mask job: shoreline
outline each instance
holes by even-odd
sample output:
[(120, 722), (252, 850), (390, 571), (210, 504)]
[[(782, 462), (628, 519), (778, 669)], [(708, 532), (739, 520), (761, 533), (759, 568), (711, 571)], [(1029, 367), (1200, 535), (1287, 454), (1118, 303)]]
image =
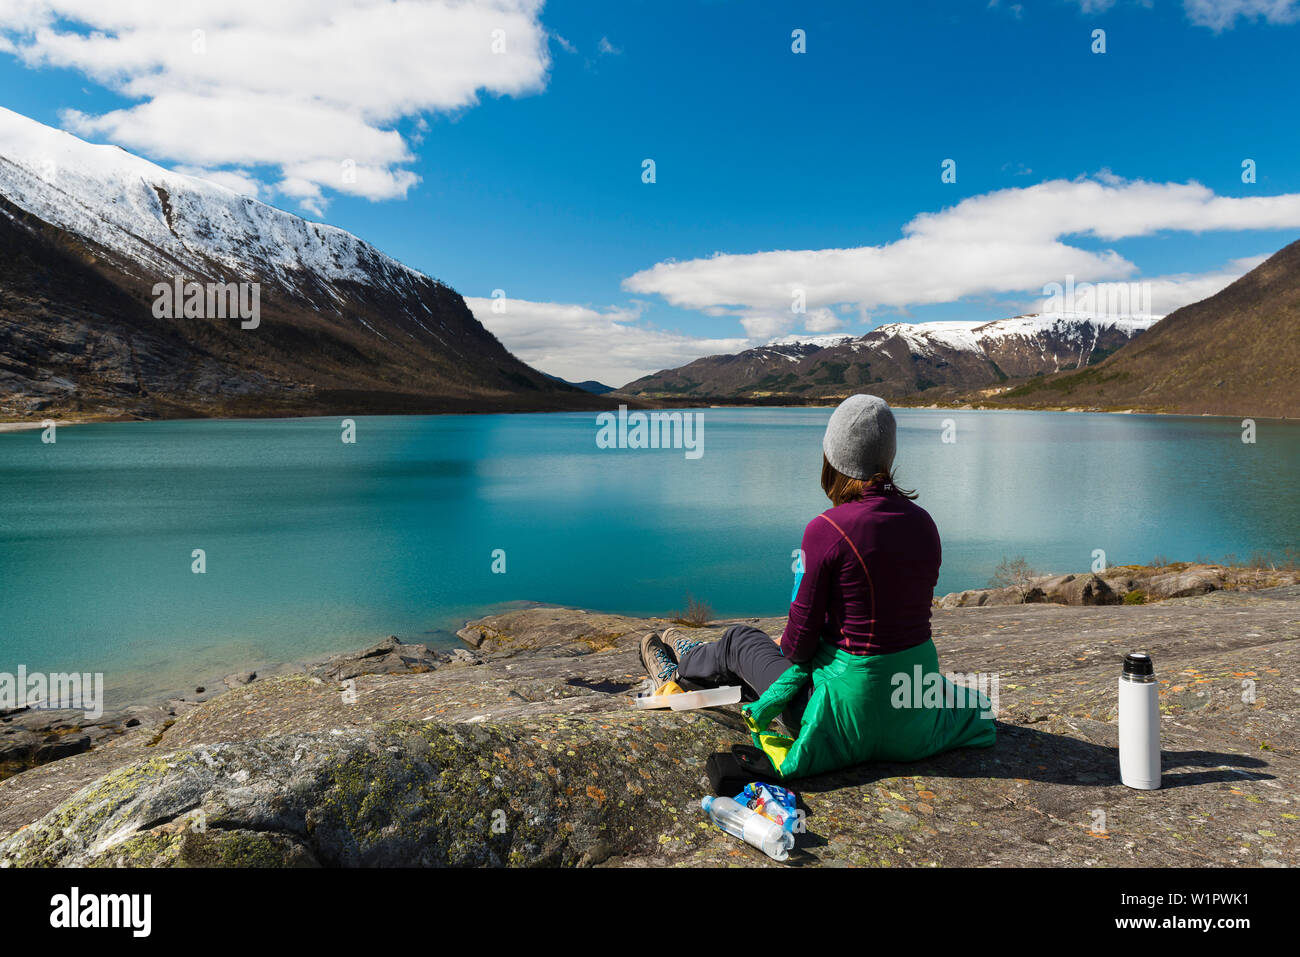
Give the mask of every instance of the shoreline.
[[(382, 643), (319, 673), (258, 680), (189, 709), (161, 727), (135, 728), (92, 751), (62, 758), (0, 781), (0, 866), (317, 866), (769, 865), (768, 859), (717, 829), (700, 828), (701, 769), (709, 758), (750, 739), (734, 705), (694, 712), (645, 711), (633, 702), (647, 680), (639, 658), (639, 636), (668, 622), (537, 606), (473, 621), (463, 638), (477, 650), (436, 656), (400, 643)], [(791, 852), (797, 863), (822, 866), (1283, 865), (1295, 863), (1300, 844), (1291, 823), (1300, 771), (1286, 734), (1294, 722), (1300, 584), (1258, 592), (1207, 594), (1144, 607), (1039, 604), (942, 610), (935, 615), (935, 640), (945, 670), (1002, 676), (993, 749), (962, 749), (912, 762), (877, 761), (795, 783), (808, 803), (811, 835)], [(1122, 785), (1115, 762), (1116, 676), (1137, 641), (1156, 661), (1166, 763), (1162, 790), (1139, 793)], [(1105, 841), (1098, 841), (1088, 811), (1099, 806), (1112, 812)], [(693, 634), (705, 640), (721, 637), (730, 620), (703, 624)], [(504, 830), (483, 841), (492, 808), (504, 808)], [(748, 620), (774, 634), (782, 619)]]
[[(1212, 562), (1178, 561), (1162, 565), (1116, 565), (1099, 572), (1035, 573), (1023, 583), (991, 584), (951, 591), (932, 599), (933, 610), (969, 607), (1043, 604), (1072, 605), (1138, 604), (1154, 605), (1166, 600), (1220, 591), (1254, 591), (1300, 582), (1295, 556), (1272, 566), (1232, 565)], [(487, 604), (475, 609), (470, 617), (451, 619), (459, 626), (438, 631), (453, 640), (430, 641), (422, 636), (403, 638), (390, 632), (384, 639), (369, 639), (359, 635), (341, 642), (336, 650), (283, 658), (243, 659), (203, 673), (193, 672), (178, 685), (175, 677), (138, 691), (122, 690), (107, 711), (165, 707), (171, 702), (200, 703), (228, 690), (224, 683), (230, 676), (252, 673), (264, 678), (310, 672), (333, 660), (355, 654), (381, 640), (428, 648), (434, 654), (474, 647), (462, 635), (471, 624), (496, 616), (535, 609), (559, 609), (630, 619), (664, 620), (681, 624), (680, 609), (665, 609), (661, 614), (641, 613), (621, 608), (581, 608), (530, 599), (517, 599)], [(709, 622), (782, 618), (789, 607), (784, 604), (770, 614), (743, 614), (709, 618)], [(146, 666), (126, 673), (131, 680), (122, 683), (128, 687), (143, 684), (135, 679), (154, 673)], [(1131, 592), (1141, 593), (1143, 601), (1124, 600)], [(1085, 597), (1078, 594), (1086, 585), (1092, 588)]]
[[(1300, 417), (1252, 415), (1203, 412), (1178, 412), (1135, 408), (1111, 409), (1072, 406), (1068, 407), (991, 406), (964, 404), (943, 405), (937, 404), (909, 404), (905, 399), (888, 402), (893, 410), (972, 412), (1017, 412), (1122, 415), (1195, 418), (1213, 418), (1235, 420), (1245, 417), (1265, 421), (1292, 422)], [(751, 402), (703, 402), (699, 404), (654, 404), (649, 407), (654, 410), (665, 409), (690, 410), (703, 409), (834, 409), (843, 397), (824, 403), (811, 403), (788, 404)], [(663, 401), (634, 397), (644, 402)]]
[(60, 428), (67, 426), (90, 424), (101, 422), (132, 421), (141, 421), (126, 419), (119, 420), (107, 419), (81, 418), (64, 421), (49, 418), (40, 420), (16, 420), (0, 421), (0, 433), (39, 430), (45, 427), (46, 421), (53, 421)]
[[(317, 677), (342, 663), (363, 661), (377, 657), (391, 665), (397, 659), (430, 664), (489, 651), (466, 635), (480, 625), (514, 615), (580, 615), (595, 619), (653, 621), (709, 630), (733, 622), (782, 622), (785, 612), (768, 616), (740, 615), (687, 624), (666, 611), (662, 616), (625, 614), (619, 611), (597, 611), (528, 600), (518, 600), (482, 607), (478, 616), (467, 618), (453, 634), (459, 644), (445, 649), (414, 640), (408, 642), (392, 634), (377, 643), (349, 645), (337, 651), (273, 661), (243, 662), (227, 673), (192, 674), (179, 689), (171, 678), (166, 686), (119, 691), (120, 700), (105, 693), (101, 718), (91, 719), (74, 710), (48, 709), (49, 722), (35, 720), (43, 709), (32, 707), (0, 715), (8, 722), (16, 712), (28, 715), (23, 726), (40, 733), (88, 732), (97, 737), (84, 748), (90, 750), (122, 731), (126, 720), (164, 730), (186, 713), (250, 684), (276, 679)], [(1247, 593), (1300, 584), (1300, 571), (1291, 558), (1290, 567), (1238, 566), (1177, 561), (1161, 566), (1144, 565), (1114, 566), (1099, 573), (1034, 574), (1019, 581), (951, 592), (932, 599), (933, 613), (957, 610), (1029, 607), (1083, 608), (1105, 606), (1157, 607), (1168, 600), (1218, 593)], [(7, 774), (0, 757), (0, 780), (38, 765)]]
[[(141, 422), (193, 422), (216, 421), (222, 422), (291, 421), (310, 419), (393, 417), (520, 415), (535, 415), (608, 411), (616, 406), (598, 404), (605, 396), (583, 392), (595, 402), (587, 408), (514, 408), (494, 409), (490, 408), (445, 410), (339, 411), (330, 413), (313, 411), (291, 414), (278, 410), (265, 414), (231, 415), (188, 415), (148, 418), (128, 413), (82, 416), (73, 419), (63, 420), (49, 414), (33, 419), (0, 419), (0, 433), (43, 428), (44, 422), (53, 420), (58, 426), (93, 424), (117, 424)], [(637, 409), (643, 407), (639, 400), (631, 399)]]
[[(54, 421), (58, 428), (92, 424), (125, 424), (129, 423), (294, 421), (306, 419), (331, 419), (341, 416), (357, 418), (400, 416), (423, 417), (465, 415), (538, 415), (580, 412), (584, 410), (518, 410), (512, 411), (451, 412), (447, 411), (381, 413), (348, 413), (291, 415), (187, 417), (150, 419), (134, 417), (85, 417), (66, 420), (45, 418), (38, 420), (0, 420), (0, 434), (43, 429), (46, 421)], [(945, 412), (1010, 412), (1112, 415), (1226, 419), (1236, 421), (1244, 417), (1267, 422), (1296, 422), (1294, 417), (1160, 411), (1130, 408), (1122, 409), (1103, 409), (1083, 407), (1035, 408), (1029, 407), (919, 404), (913, 405), (901, 401), (889, 403), (895, 410)], [(697, 404), (663, 404), (641, 397), (620, 397), (619, 401), (636, 403), (637, 410), (786, 409), (833, 409), (838, 402), (787, 404), (701, 402)]]

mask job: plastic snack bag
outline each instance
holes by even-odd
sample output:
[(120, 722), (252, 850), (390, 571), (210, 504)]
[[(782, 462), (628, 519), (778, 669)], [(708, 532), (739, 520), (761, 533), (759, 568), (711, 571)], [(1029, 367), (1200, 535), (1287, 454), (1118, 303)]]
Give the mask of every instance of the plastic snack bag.
[(797, 806), (797, 796), (792, 792), (778, 785), (751, 782), (734, 798), (737, 803), (752, 810), (777, 823), (788, 832), (792, 831), (798, 819)]

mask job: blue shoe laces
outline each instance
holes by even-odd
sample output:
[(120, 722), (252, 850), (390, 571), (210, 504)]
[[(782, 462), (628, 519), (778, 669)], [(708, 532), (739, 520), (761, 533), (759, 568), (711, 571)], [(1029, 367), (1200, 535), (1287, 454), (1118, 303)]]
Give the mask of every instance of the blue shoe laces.
[(679, 661), (687, 652), (705, 643), (699, 639), (675, 646), (675, 650)]
[(673, 660), (670, 654), (663, 648), (657, 648), (653, 650), (652, 655), (662, 667), (657, 676), (657, 680), (661, 682), (668, 682), (677, 671), (677, 664)]

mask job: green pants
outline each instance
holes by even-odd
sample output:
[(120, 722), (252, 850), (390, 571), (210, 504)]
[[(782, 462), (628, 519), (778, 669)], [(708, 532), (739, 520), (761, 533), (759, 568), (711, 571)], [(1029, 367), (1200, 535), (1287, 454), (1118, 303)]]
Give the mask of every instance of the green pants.
[[(940, 672), (934, 642), (928, 641), (892, 655), (858, 656), (824, 643), (811, 661), (791, 666), (758, 700), (742, 708), (756, 744), (765, 751), (782, 779), (808, 776), (873, 760), (914, 761), (957, 747), (990, 747), (997, 737), (989, 697), (956, 685)], [(764, 733), (771, 721), (809, 680), (813, 686), (796, 739)]]

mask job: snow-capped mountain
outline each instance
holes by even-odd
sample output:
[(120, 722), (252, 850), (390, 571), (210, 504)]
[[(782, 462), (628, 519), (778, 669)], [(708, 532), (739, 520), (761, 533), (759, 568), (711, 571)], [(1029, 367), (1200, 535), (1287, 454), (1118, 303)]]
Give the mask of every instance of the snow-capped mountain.
[(94, 145), (0, 107), (0, 195), (38, 218), (119, 254), (140, 279), (172, 274), (181, 268), (194, 277), (218, 268), (231, 277), (254, 276), (296, 290), (305, 273), (323, 281), (414, 283), (425, 278), (339, 228), (311, 222), (208, 181), (175, 173), (114, 146)]
[[(172, 172), (114, 146), (93, 145), (0, 107), (0, 417), (60, 411), (101, 412), (155, 416), (242, 413), (572, 407), (576, 393), (516, 360), (473, 316), (455, 290), (404, 265), (342, 229), (312, 222), (204, 180)], [(256, 284), (260, 315), (257, 323), (207, 311), (183, 319), (182, 309), (158, 310), (158, 290), (181, 283)]]
[(796, 399), (841, 395), (871, 386), (887, 396), (900, 397), (940, 386), (964, 389), (979, 388), (1012, 379), (1082, 367), (1102, 359), (1156, 322), (1157, 317), (1118, 317), (1069, 314), (1021, 315), (989, 322), (957, 321), (887, 324), (861, 336), (784, 337), (736, 355), (706, 357), (680, 368), (645, 377), (624, 387), (621, 392), (650, 396), (691, 396), (715, 398), (771, 399), (783, 396)]
[(1153, 325), (1160, 317), (1120, 317), (1057, 313), (1021, 315), (985, 323), (950, 321), (911, 324), (895, 323), (879, 327), (860, 340), (859, 348), (885, 347), (895, 338), (904, 341), (911, 355), (917, 358), (936, 358), (952, 351), (962, 351), (987, 358), (1009, 377), (1018, 377), (1089, 365)]
[(839, 335), (805, 336), (798, 336), (792, 335), (774, 338), (768, 341), (764, 347), (769, 348), (810, 346), (821, 348), (837, 345), (855, 337), (841, 334)]

